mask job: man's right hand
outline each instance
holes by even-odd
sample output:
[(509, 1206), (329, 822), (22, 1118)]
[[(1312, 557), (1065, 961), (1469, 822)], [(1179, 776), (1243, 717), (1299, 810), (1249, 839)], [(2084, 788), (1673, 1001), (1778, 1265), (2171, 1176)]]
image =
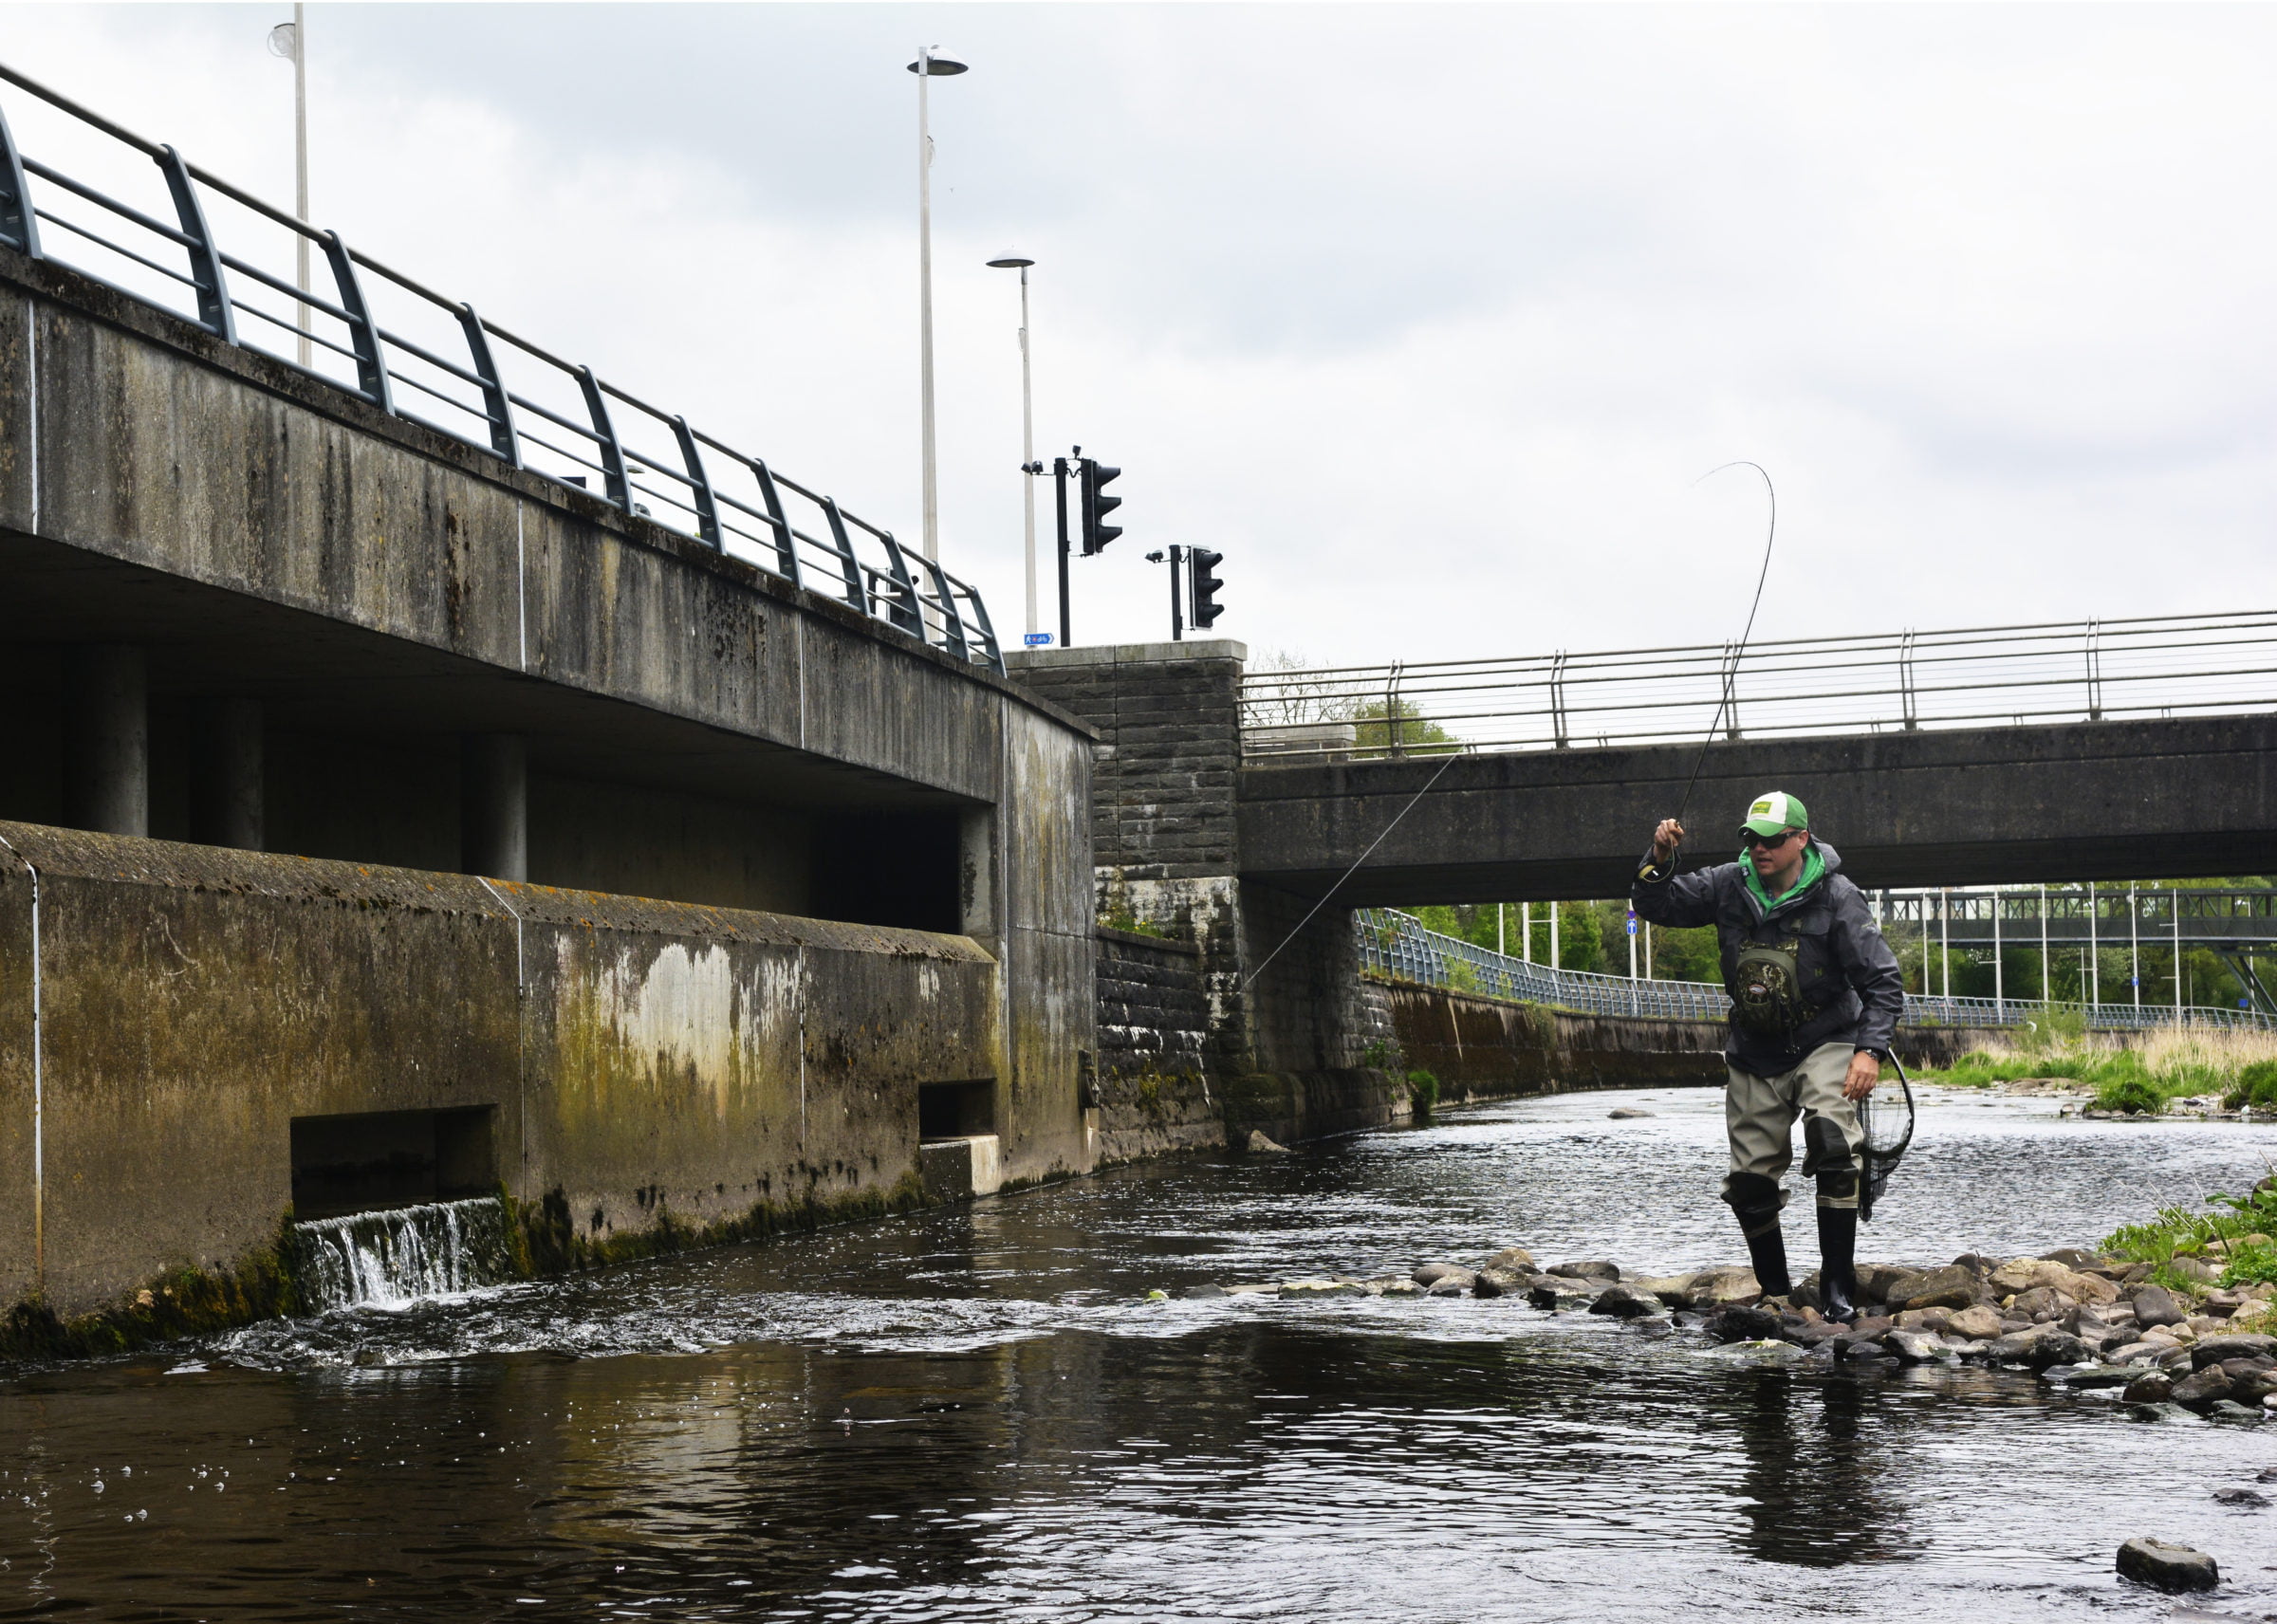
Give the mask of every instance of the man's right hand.
[(1666, 819), (1657, 825), (1653, 840), (1653, 851), (1656, 861), (1666, 863), (1673, 858), (1684, 837), (1684, 830), (1675, 819)]

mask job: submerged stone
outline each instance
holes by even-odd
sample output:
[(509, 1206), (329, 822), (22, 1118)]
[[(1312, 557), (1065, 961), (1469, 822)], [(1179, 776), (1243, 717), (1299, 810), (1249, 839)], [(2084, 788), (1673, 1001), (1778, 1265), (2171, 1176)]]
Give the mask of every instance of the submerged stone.
[(2120, 1576), (2169, 1592), (2210, 1590), (2219, 1583), (2218, 1566), (2213, 1557), (2180, 1544), (2143, 1536), (2126, 1541), (2119, 1549), (2116, 1567)]

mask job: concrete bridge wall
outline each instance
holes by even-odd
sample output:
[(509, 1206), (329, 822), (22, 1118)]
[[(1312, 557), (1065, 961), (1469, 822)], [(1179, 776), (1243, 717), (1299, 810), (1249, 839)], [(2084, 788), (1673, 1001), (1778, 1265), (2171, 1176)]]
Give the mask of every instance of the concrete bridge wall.
[(1001, 967), (969, 938), (0, 823), (0, 1304), (36, 1296), (66, 1318), (118, 1303), (178, 1267), (227, 1274), (271, 1249), (294, 1198), (294, 1121), (391, 1112), (488, 1112), (488, 1159), (461, 1182), (514, 1196), (539, 1261), (556, 1267), (915, 1200), (919, 1092), (926, 1084), (993, 1082), (1008, 1158), (1024, 1167), (1071, 1165), (1051, 1116), (1024, 1110), (1001, 1051)]
[[(16, 1217), (0, 1226), (0, 1296), (34, 1278), (17, 1174), (32, 1178), (22, 1101), (47, 1087), (48, 1283), (58, 1303), (87, 1304), (150, 1267), (154, 1246), (216, 1265), (281, 1217), (278, 1127), (296, 1114), (496, 1106), (501, 1177), (539, 1208), (559, 1192), (553, 1242), (572, 1252), (672, 1223), (727, 1232), (757, 1205), (883, 1200), (910, 1172), (921, 1084), (981, 1083), (1010, 1181), (1087, 1168), (1095, 1141), (1080, 1091), (1093, 1035), (1093, 887), (1085, 828), (1092, 732), (1030, 692), (846, 606), (409, 421), (54, 266), (0, 249), (0, 676), (10, 692), (11, 747), (0, 755), (0, 828), (53, 883), (52, 1043), (0, 1040), (0, 1135)], [(28, 874), (0, 855), (17, 926), (28, 931)], [(23, 996), (24, 943), (0, 981), (0, 1003)], [(805, 1011), (804, 1046), (780, 1023)]]

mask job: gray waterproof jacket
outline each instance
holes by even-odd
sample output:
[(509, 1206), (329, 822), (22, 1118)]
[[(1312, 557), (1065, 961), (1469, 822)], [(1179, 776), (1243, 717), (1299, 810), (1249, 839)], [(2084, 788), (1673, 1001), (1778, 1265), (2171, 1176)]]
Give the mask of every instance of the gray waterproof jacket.
[(1669, 929), (1715, 925), (1727, 992), (1736, 999), (1735, 966), (1741, 953), (1755, 944), (1794, 943), (1799, 991), (1808, 1018), (1784, 1036), (1730, 1024), (1725, 1053), (1732, 1065), (1763, 1077), (1792, 1070), (1815, 1047), (1839, 1041), (1886, 1057), (1902, 1009), (1903, 984), (1895, 955), (1882, 936), (1860, 890), (1839, 873), (1840, 858), (1832, 847), (1813, 838), (1825, 870), (1811, 888), (1768, 911), (1738, 861), (1683, 874), (1654, 862), (1649, 850), (1631, 890), (1631, 904), (1640, 917)]

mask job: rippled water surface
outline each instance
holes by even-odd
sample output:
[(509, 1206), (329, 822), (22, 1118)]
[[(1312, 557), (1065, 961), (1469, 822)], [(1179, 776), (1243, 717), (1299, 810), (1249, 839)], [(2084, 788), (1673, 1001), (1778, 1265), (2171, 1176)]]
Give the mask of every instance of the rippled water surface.
[[(2277, 1616), (2277, 1510), (2232, 1510), (2211, 1496), (2277, 1463), (2277, 1429), (2129, 1422), (2108, 1397), (2067, 1397), (2009, 1373), (1748, 1369), (1676, 1338), (1495, 1301), (1142, 1301), (1148, 1288), (1392, 1269), (1526, 1243), (1546, 1261), (1590, 1255), (1659, 1271), (1736, 1258), (1729, 1213), (1712, 1199), (1721, 1161), (1720, 1094), (1665, 1091), (1566, 1097), (1449, 1114), (1434, 1128), (1361, 1136), (1270, 1158), (1160, 1164), (920, 1217), (430, 1303), (255, 1327), (152, 1357), (0, 1375), (0, 1617), (1518, 1620), (1921, 1615), (1984, 1620), (2173, 1616), (2175, 1602), (2120, 1585), (2110, 1570), (2120, 1540), (2147, 1532), (2213, 1552), (2226, 1584), (2200, 1604), (2241, 1617)], [(2249, 1185), (2277, 1153), (2277, 1128), (2060, 1122), (2049, 1104), (1936, 1098), (1864, 1254), (1915, 1261), (2084, 1243), (2161, 1203)], [(1797, 1207), (1789, 1243), (1808, 1266), (1808, 1212)]]

